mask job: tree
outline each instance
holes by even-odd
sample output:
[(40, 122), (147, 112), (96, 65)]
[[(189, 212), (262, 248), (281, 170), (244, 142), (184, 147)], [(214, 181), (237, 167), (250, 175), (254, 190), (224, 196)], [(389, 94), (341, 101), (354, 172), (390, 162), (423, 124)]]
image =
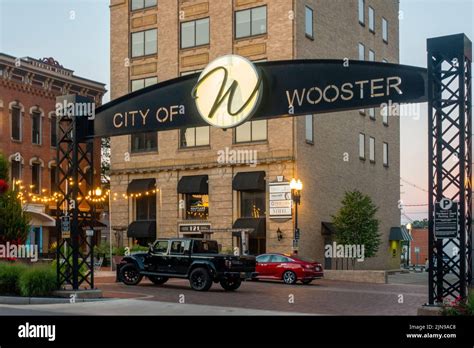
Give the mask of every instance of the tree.
[(333, 222), (336, 232), (336, 242), (343, 245), (364, 245), (364, 257), (369, 258), (375, 256), (381, 243), (380, 234), (378, 233), (379, 221), (375, 218), (378, 208), (372, 201), (370, 197), (357, 190), (350, 192), (346, 192), (342, 202), (342, 206), (338, 213), (333, 218)]
[(4, 189), (0, 189), (0, 239), (4, 242), (10, 241), (11, 242), (23, 242), (26, 240), (29, 229), (29, 216), (23, 209), (22, 204), (18, 198), (18, 192), (9, 189), (8, 185), (4, 184), (8, 179), (8, 163), (5, 158), (6, 157), (0, 155), (0, 181), (1, 185)]

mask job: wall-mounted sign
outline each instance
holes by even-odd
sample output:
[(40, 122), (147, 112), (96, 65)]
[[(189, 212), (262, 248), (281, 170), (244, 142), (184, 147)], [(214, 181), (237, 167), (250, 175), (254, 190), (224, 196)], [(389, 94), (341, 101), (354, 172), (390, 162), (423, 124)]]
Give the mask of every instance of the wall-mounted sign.
[(224, 128), (234, 127), (251, 118), (254, 120), (350, 110), (382, 106), (382, 104), (417, 103), (427, 101), (427, 70), (422, 68), (375, 62), (352, 61), (348, 63), (342, 60), (295, 60), (258, 63), (254, 65), (243, 58), (235, 56), (226, 56), (213, 61), (201, 75), (192, 75), (166, 81), (119, 98), (97, 109), (94, 124), (94, 136), (113, 136), (211, 125)]
[(60, 220), (61, 224), (61, 235), (63, 239), (66, 239), (71, 238), (70, 227), (70, 217), (68, 216), (62, 216)]
[(180, 224), (179, 227), (179, 232), (182, 233), (197, 233), (210, 232), (211, 228), (211, 224)]
[(201, 74), (195, 87), (192, 93), (196, 103), (197, 109), (203, 120), (212, 126), (225, 129), (235, 127), (243, 123), (253, 115), (258, 107), (262, 96), (262, 78), (252, 62), (245, 58), (234, 55), (228, 55), (219, 58), (210, 63)]
[(459, 218), (458, 203), (447, 199), (444, 199), (439, 202), (435, 202), (434, 217), (434, 231), (435, 237), (439, 239), (450, 238), (456, 238), (458, 234), (459, 226)]
[(275, 219), (290, 219), (292, 216), (292, 200), (290, 183), (286, 182), (278, 182), (274, 183), (269, 183), (269, 214), (270, 218)]

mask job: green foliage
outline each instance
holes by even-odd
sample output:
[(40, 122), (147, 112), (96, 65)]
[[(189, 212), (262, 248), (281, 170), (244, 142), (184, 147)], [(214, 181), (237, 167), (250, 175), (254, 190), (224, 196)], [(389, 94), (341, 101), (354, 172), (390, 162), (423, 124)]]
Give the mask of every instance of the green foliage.
[(56, 272), (49, 266), (35, 266), (28, 269), (21, 274), (19, 279), (18, 286), (19, 287), (21, 296), (32, 297), (51, 296), (52, 292), (57, 289), (56, 280), (57, 282)]
[(7, 160), (4, 155), (0, 153), (0, 179), (2, 179), (8, 182), (9, 180), (9, 165)]
[(10, 190), (0, 196), (0, 238), (6, 241), (25, 241), (30, 228), (29, 224), (30, 218), (24, 210), (20, 201), (17, 197), (18, 193), (19, 192)]
[(441, 312), (442, 316), (474, 316), (474, 289), (471, 289), (468, 296), (465, 300), (458, 298), (453, 301), (447, 302), (444, 303)]
[(336, 240), (338, 244), (353, 245), (363, 245), (365, 250), (365, 258), (375, 257), (381, 242), (380, 235), (378, 232), (379, 222), (375, 217), (378, 209), (369, 196), (362, 194), (360, 191), (356, 190), (351, 192), (346, 192), (345, 196), (342, 202), (342, 206), (338, 213), (333, 217), (333, 221), (336, 231)]
[(0, 262), (0, 295), (18, 295), (20, 292), (19, 286), (18, 286), (20, 275), (25, 272), (27, 268), (26, 265), (19, 263), (14, 263)]
[(414, 221), (412, 224), (412, 228), (421, 229), (428, 228), (428, 218), (427, 220), (426, 218), (421, 221), (419, 220)]

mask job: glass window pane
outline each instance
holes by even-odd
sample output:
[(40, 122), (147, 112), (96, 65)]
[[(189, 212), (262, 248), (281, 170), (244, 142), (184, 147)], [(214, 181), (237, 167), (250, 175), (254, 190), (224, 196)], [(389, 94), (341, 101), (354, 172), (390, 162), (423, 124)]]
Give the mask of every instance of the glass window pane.
[(196, 145), (195, 140), (195, 128), (189, 128), (181, 130), (180, 135), (181, 133), (181, 139), (180, 144), (182, 148), (190, 147), (194, 147)]
[(145, 32), (145, 55), (153, 54), (157, 53), (157, 31), (158, 30), (154, 29), (153, 30), (149, 30)]
[(359, 43), (359, 59), (360, 61), (364, 61), (365, 59), (365, 46), (363, 44)]
[(56, 116), (52, 116), (50, 120), (51, 136), (50, 140), (51, 144), (51, 147), (56, 147), (57, 145), (57, 120)]
[(365, 0), (359, 0), (358, 8), (359, 14), (359, 22), (363, 24), (365, 23)]
[(370, 161), (375, 162), (375, 139), (371, 137), (370, 140), (370, 148), (369, 146), (370, 155), (369, 157)]
[(148, 87), (154, 85), (158, 83), (158, 81), (157, 77), (152, 77), (150, 78), (146, 78), (144, 82), (144, 87)]
[(375, 16), (374, 9), (371, 7), (369, 7), (369, 28), (371, 31), (375, 31)]
[(250, 10), (246, 10), (244, 11), (240, 11), (236, 12), (236, 38), (240, 38), (249, 36), (251, 35), (250, 16)]
[(210, 127), (206, 126), (204, 127), (200, 127), (196, 128), (196, 146), (206, 146), (210, 144), (209, 134), (210, 130)]
[(41, 129), (41, 116), (40, 114), (35, 112), (32, 117), (32, 143), (35, 144), (40, 144), (41, 142), (41, 133), (40, 135)]
[(369, 50), (369, 61), (375, 61), (375, 52), (371, 50)]
[(257, 121), (252, 121), (252, 141), (257, 141), (266, 140), (267, 138), (267, 121), (265, 120), (261, 120)]
[(313, 115), (307, 115), (305, 121), (306, 137), (306, 141), (311, 142), (315, 141), (314, 140), (313, 125)]
[(372, 108), (368, 109), (369, 114), (370, 118), (375, 120), (375, 108)]
[(388, 40), (388, 23), (386, 19), (384, 17), (382, 20), (383, 36), (383, 40), (387, 42)]
[(144, 6), (146, 7), (150, 7), (158, 5), (157, 4), (157, 0), (145, 0)]
[(383, 145), (383, 162), (385, 166), (388, 166), (389, 162), (388, 157), (388, 145), (389, 144), (385, 143)]
[(132, 0), (132, 4), (131, 7), (132, 11), (135, 10), (140, 9), (144, 7), (144, 0)]
[(251, 140), (251, 127), (250, 122), (247, 122), (236, 128), (236, 142), (250, 142)]
[(252, 35), (256, 35), (263, 34), (267, 32), (267, 9), (265, 5), (264, 7), (262, 7), (256, 8), (252, 10)]
[(195, 46), (195, 22), (193, 21), (191, 22), (181, 23), (181, 48), (186, 48)]
[(365, 135), (361, 133), (360, 135), (359, 133), (359, 157), (363, 159), (365, 159)]
[(11, 164), (11, 174), (12, 180), (14, 180), (16, 181), (21, 179), (21, 162), (19, 161), (12, 161)]
[(266, 208), (265, 210), (266, 203), (265, 199), (266, 195), (265, 192), (241, 192), (241, 217), (246, 218), (244, 217), (251, 218), (256, 218), (265, 217), (266, 213)]
[(131, 88), (132, 92), (139, 90), (144, 88), (144, 81), (143, 79), (139, 79), (137, 80), (132, 80), (131, 84)]
[(12, 113), (12, 132), (11, 137), (15, 140), (21, 140), (21, 111), (18, 107), (13, 107), (11, 111)]
[(313, 38), (314, 31), (313, 33), (313, 10), (307, 7), (306, 8), (305, 29), (306, 34)]
[(132, 57), (136, 57), (143, 56), (144, 54), (144, 32), (139, 32), (137, 33), (132, 33)]
[(41, 168), (39, 163), (34, 163), (32, 167), (32, 186), (33, 184), (32, 192), (36, 194), (39, 194), (41, 191), (40, 182)]
[(209, 43), (209, 18), (208, 18), (196, 21), (196, 40), (195, 44), (199, 46), (200, 45), (210, 44)]

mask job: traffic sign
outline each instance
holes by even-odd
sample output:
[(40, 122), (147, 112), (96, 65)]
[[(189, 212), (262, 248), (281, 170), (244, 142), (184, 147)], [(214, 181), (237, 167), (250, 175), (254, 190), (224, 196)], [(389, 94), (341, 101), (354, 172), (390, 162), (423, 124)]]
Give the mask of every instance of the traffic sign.
[(61, 234), (63, 239), (66, 239), (71, 238), (70, 227), (70, 217), (68, 216), (62, 216), (61, 219)]

